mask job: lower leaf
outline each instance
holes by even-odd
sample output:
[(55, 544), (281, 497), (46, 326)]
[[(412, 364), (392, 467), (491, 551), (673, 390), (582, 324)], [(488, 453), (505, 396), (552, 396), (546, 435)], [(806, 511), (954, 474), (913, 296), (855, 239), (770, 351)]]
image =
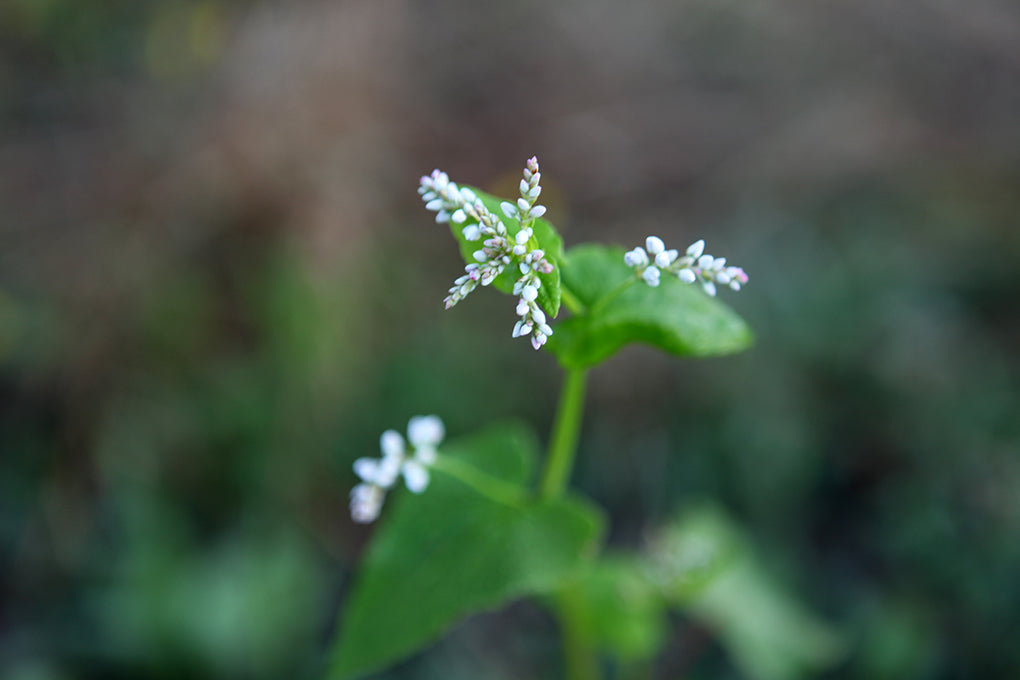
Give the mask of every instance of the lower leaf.
[[(493, 609), (522, 596), (552, 592), (573, 575), (584, 559), (596, 549), (602, 530), (602, 516), (589, 503), (576, 499), (503, 503), (483, 496), (459, 481), (436, 471), (429, 489), (423, 495), (399, 494), (378, 530), (361, 567), (342, 620), (328, 677), (336, 679), (352, 678), (390, 665), (426, 646), (462, 617), (477, 611)], [(440, 454), (463, 460), (516, 485), (526, 482), (537, 450), (533, 437), (520, 427), (500, 427), (443, 447)]]

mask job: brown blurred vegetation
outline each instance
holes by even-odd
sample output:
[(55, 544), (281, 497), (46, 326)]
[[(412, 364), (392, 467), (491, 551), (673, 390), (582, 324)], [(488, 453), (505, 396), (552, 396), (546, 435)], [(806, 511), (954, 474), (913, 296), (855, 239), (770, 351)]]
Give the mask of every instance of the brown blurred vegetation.
[[(489, 293), (444, 314), (440, 301), (460, 266), (451, 240), (417, 204), (416, 178), (438, 165), (458, 180), (510, 192), (525, 157), (540, 156), (550, 217), (570, 245), (595, 239), (632, 246), (654, 232), (676, 247), (698, 238), (750, 271), (751, 286), (727, 300), (752, 322), (760, 342), (747, 356), (695, 364), (630, 349), (594, 374), (577, 484), (611, 512), (613, 543), (631, 545), (690, 497), (714, 497), (740, 518), (775, 568), (807, 601), (849, 632), (854, 648), (831, 678), (1015, 678), (1020, 676), (1020, 308), (1020, 6), (1008, 0), (653, 1), (638, 3), (299, 2), (10, 0), (0, 7), (0, 673), (10, 678), (317, 677), (348, 575), (369, 532), (351, 526), (346, 514), (351, 459), (375, 451), (377, 434), (417, 413), (439, 412), (456, 435), (505, 414), (525, 417), (546, 433), (558, 377), (553, 360), (509, 339), (512, 303)], [(479, 618), (391, 677), (551, 677), (553, 625), (537, 611), (519, 607)], [(679, 624), (661, 677), (730, 678), (736, 672), (704, 633)]]

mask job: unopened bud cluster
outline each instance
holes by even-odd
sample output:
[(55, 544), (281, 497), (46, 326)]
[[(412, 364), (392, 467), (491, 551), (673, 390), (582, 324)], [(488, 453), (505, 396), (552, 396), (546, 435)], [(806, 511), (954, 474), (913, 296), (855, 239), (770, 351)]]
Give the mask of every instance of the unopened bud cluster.
[(479, 286), (488, 286), (509, 266), (516, 265), (520, 273), (512, 292), (519, 297), (516, 314), (521, 317), (514, 327), (513, 337), (531, 335), (532, 346), (538, 350), (553, 332), (547, 321), (545, 314), (536, 301), (541, 283), (538, 274), (550, 274), (554, 268), (534, 239), (534, 219), (545, 214), (546, 207), (535, 203), (542, 191), (538, 159), (533, 157), (527, 161), (520, 184), (520, 196), (515, 203), (501, 202), (501, 210), (506, 218), (519, 221), (521, 229), (511, 237), (502, 220), (491, 212), (470, 189), (458, 186), (438, 169), (421, 178), (418, 191), (428, 209), (436, 212), (436, 221), (463, 224), (462, 233), (467, 241), (482, 241), (482, 247), (472, 254), (476, 262), (466, 265), (464, 274), (455, 280), (443, 302), (448, 310)]
[(701, 239), (689, 246), (682, 257), (676, 249), (666, 249), (662, 240), (654, 235), (646, 238), (645, 248), (637, 247), (625, 254), (624, 261), (630, 267), (651, 287), (659, 286), (662, 271), (674, 275), (683, 282), (688, 284), (699, 282), (706, 293), (711, 296), (716, 296), (718, 286), (726, 286), (738, 292), (748, 281), (748, 277), (742, 268), (734, 266), (726, 266), (726, 259), (714, 257), (704, 253), (705, 243)]
[(430, 479), (428, 468), (434, 463), (438, 455), (436, 448), (445, 437), (445, 427), (436, 415), (412, 417), (407, 427), (407, 440), (413, 449), (413, 454), (408, 452), (404, 438), (394, 430), (387, 430), (380, 436), (381, 459), (371, 458), (358, 458), (353, 464), (354, 471), (362, 481), (352, 489), (350, 504), (352, 519), (359, 523), (370, 523), (379, 516), (387, 491), (395, 485), (399, 476), (403, 475), (407, 488), (415, 493), (422, 493), (428, 486)]

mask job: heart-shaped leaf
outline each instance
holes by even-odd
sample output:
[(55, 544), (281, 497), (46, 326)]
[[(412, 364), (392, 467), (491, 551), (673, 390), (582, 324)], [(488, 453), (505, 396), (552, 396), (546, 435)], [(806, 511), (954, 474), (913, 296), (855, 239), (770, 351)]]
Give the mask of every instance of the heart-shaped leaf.
[[(596, 548), (603, 524), (599, 512), (586, 502), (570, 498), (552, 501), (531, 500), (522, 487), (519, 502), (497, 502), (436, 469), (427, 491), (419, 496), (397, 490), (367, 553), (344, 612), (329, 677), (336, 679), (352, 678), (389, 665), (428, 645), (456, 621), (473, 612), (494, 609), (518, 597), (552, 592), (570, 577)], [(534, 438), (525, 428), (503, 426), (445, 445), (440, 450), (441, 456), (455, 459), (501, 479), (505, 485), (522, 485), (528, 480), (538, 449)]]

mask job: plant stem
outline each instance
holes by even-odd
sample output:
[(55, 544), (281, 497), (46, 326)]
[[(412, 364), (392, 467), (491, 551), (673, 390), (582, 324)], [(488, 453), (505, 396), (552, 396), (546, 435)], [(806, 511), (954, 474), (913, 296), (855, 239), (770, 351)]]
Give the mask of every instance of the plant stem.
[(577, 600), (577, 592), (569, 586), (561, 591), (556, 599), (556, 606), (562, 629), (566, 680), (597, 680), (602, 677), (597, 656), (591, 642), (584, 619), (591, 614), (585, 611), (583, 602)]
[(538, 495), (545, 500), (561, 496), (565, 488), (572, 469), (583, 412), (587, 369), (572, 369), (567, 371), (561, 393), (547, 457)]
[[(562, 388), (549, 448), (539, 488), (540, 498), (548, 500), (563, 496), (573, 466), (583, 414), (587, 369), (573, 369), (567, 371)], [(584, 629), (585, 612), (580, 609), (575, 592), (568, 583), (553, 600), (554, 609), (561, 626), (567, 680), (598, 680), (601, 676), (598, 659)]]

